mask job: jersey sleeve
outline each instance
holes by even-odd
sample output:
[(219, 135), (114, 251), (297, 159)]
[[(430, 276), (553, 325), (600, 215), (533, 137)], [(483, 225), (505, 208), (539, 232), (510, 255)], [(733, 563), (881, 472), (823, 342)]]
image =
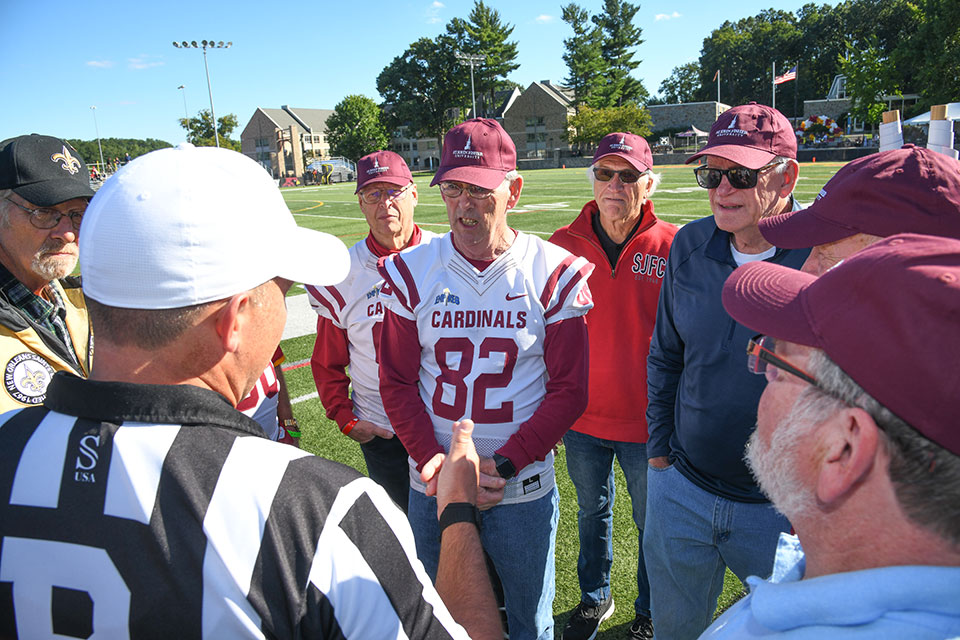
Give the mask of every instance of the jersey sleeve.
[(677, 330), (674, 320), (674, 278), (672, 262), (668, 259), (667, 268), (661, 287), (656, 319), (647, 365), (648, 406), (646, 415), (648, 428), (647, 454), (649, 458), (667, 456), (670, 452), (669, 441), (675, 429), (675, 406), (684, 360), (684, 342)]
[(352, 403), (349, 396), (350, 380), (346, 372), (349, 361), (348, 331), (337, 326), (332, 319), (322, 315), (318, 317), (317, 336), (311, 360), (311, 369), (321, 402), (326, 411), (327, 417), (335, 421), (341, 429), (354, 417)]
[(329, 319), (339, 328), (346, 329), (341, 317), (346, 305), (344, 297), (340, 291), (336, 286), (330, 286), (320, 287), (312, 285), (304, 285), (308, 295), (308, 300), (313, 310), (320, 316)]
[(593, 264), (581, 257), (567, 254), (549, 275), (540, 293), (540, 302), (544, 309), (544, 318), (547, 325), (562, 320), (585, 315), (593, 306), (592, 296), (587, 281), (594, 268)]
[(381, 258), (378, 262), (378, 271), (385, 282), (380, 293), (381, 298), (394, 313), (403, 318), (410, 320), (415, 320), (415, 310), (420, 303), (420, 295), (416, 283), (409, 267), (401, 254), (394, 254)]

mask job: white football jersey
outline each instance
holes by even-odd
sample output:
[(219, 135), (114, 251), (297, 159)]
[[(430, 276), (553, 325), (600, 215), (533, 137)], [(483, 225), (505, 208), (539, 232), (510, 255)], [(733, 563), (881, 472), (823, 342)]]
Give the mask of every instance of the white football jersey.
[(270, 363), (258, 379), (253, 389), (237, 406), (238, 410), (257, 421), (271, 440), (277, 441), (279, 437), (279, 426), (277, 417), (278, 397), (280, 386), (273, 363)]
[[(321, 316), (330, 319), (336, 327), (347, 331), (349, 348), (349, 373), (351, 380), (354, 415), (363, 420), (369, 421), (382, 428), (393, 431), (382, 405), (379, 389), (379, 375), (376, 357), (376, 345), (379, 341), (384, 309), (380, 296), (383, 279), (377, 271), (378, 257), (369, 250), (364, 239), (350, 247), (351, 267), (347, 278), (336, 286), (319, 287), (311, 285), (306, 286), (311, 307)], [(421, 228), (420, 246), (440, 236)]]
[[(561, 320), (584, 315), (593, 305), (587, 282), (593, 264), (539, 238), (520, 232), (511, 247), (480, 272), (453, 247), (450, 233), (426, 246), (413, 248), (384, 262), (389, 284), (380, 294), (393, 312), (417, 323), (421, 354), (419, 382), (420, 396), (433, 423), (437, 442), (449, 451), (452, 422), (467, 418), (475, 422), (473, 438), (480, 456), (490, 457), (535, 413), (546, 393), (547, 372), (544, 361), (545, 326)], [(545, 461), (531, 463), (508, 483), (503, 503), (537, 499), (553, 487), (553, 453)], [(418, 473), (411, 473), (411, 485), (423, 490)], [(534, 483), (523, 482), (536, 476)]]

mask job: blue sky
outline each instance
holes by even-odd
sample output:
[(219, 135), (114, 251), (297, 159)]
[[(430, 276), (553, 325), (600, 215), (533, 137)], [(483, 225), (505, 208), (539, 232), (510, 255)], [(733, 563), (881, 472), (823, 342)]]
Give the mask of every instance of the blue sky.
[[(185, 138), (176, 120), (184, 116), (184, 96), (190, 116), (209, 105), (201, 50), (174, 49), (173, 40), (232, 40), (233, 48), (207, 53), (217, 115), (235, 113), (240, 123), (236, 138), (257, 107), (333, 108), (345, 95), (360, 93), (379, 101), (375, 80), (381, 69), (418, 37), (435, 37), (453, 17), (467, 17), (473, 0), (435, 0), (274, 2), (182, 0), (126, 0), (120, 3), (95, 0), (0, 0), (0, 86), (5, 87), (0, 103), (0, 139), (31, 132), (83, 139), (95, 139), (94, 111), (102, 137), (159, 138), (175, 144)], [(753, 15), (768, 7), (795, 10), (804, 3), (743, 0), (735, 3), (692, 0), (642, 2), (634, 22), (643, 29), (644, 42), (635, 53), (643, 61), (636, 74), (652, 94), (674, 67), (697, 59), (704, 37), (723, 22)], [(509, 78), (525, 86), (544, 78), (560, 83), (566, 75), (562, 42), (572, 31), (560, 18), (561, 6), (569, 0), (487, 0), (514, 29), (512, 38), (518, 42), (520, 68)], [(602, 0), (582, 0), (579, 4), (597, 14)]]

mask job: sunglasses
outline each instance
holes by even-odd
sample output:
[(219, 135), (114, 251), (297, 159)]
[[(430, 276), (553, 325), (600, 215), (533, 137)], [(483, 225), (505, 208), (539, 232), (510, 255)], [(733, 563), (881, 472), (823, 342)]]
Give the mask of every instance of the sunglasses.
[(716, 189), (720, 184), (722, 178), (725, 174), (730, 186), (736, 189), (749, 189), (756, 186), (759, 174), (767, 171), (783, 163), (783, 161), (777, 161), (756, 169), (751, 169), (744, 167), (738, 167), (727, 169), (721, 169), (704, 166), (695, 167), (694, 171), (698, 185), (706, 189)]
[(628, 169), (626, 170), (614, 170), (598, 167), (594, 167), (593, 172), (596, 180), (603, 182), (608, 182), (612, 180), (614, 176), (619, 176), (620, 181), (624, 184), (631, 184), (636, 183), (643, 174), (635, 170)]

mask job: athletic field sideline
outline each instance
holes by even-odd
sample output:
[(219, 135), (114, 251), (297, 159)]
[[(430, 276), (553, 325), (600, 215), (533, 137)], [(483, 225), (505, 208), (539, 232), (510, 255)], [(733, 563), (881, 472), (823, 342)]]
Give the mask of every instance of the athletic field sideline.
[[(302, 446), (308, 451), (366, 471), (358, 444), (339, 434), (335, 423), (326, 419), (308, 366), (313, 344), (313, 334), (287, 338), (281, 343), (287, 359), (284, 368), (291, 398), (297, 399), (293, 410), (302, 427)], [(508, 223), (516, 229), (549, 237), (555, 229), (572, 221), (593, 194), (584, 168), (523, 171), (524, 186), (518, 207), (508, 213)], [(335, 185), (284, 189), (282, 194), (299, 225), (335, 234), (349, 246), (367, 236), (367, 228), (354, 194), (355, 182)], [(624, 638), (634, 617), (633, 602), (636, 597), (636, 570), (637, 538), (623, 476), (617, 468), (617, 497), (614, 512), (614, 561), (611, 578), (616, 605), (616, 614), (602, 625), (598, 638), (606, 640)], [(567, 474), (563, 447), (556, 461), (557, 481), (560, 497), (560, 521), (557, 535), (555, 620), (557, 639), (579, 598), (576, 570), (578, 547), (576, 494)], [(659, 218), (681, 225), (710, 214), (707, 191), (697, 186), (690, 166), (655, 167), (664, 177), (653, 199)], [(419, 225), (441, 234), (448, 230), (446, 214), (438, 189), (429, 187), (432, 174), (414, 177), (420, 199), (414, 218)], [(812, 202), (824, 184), (844, 163), (803, 163), (795, 195), (802, 204)], [(298, 284), (289, 295), (301, 297), (291, 301), (287, 337), (299, 334), (316, 321), (308, 312), (303, 289)], [(742, 591), (738, 580), (728, 571), (720, 606), (728, 606)]]

